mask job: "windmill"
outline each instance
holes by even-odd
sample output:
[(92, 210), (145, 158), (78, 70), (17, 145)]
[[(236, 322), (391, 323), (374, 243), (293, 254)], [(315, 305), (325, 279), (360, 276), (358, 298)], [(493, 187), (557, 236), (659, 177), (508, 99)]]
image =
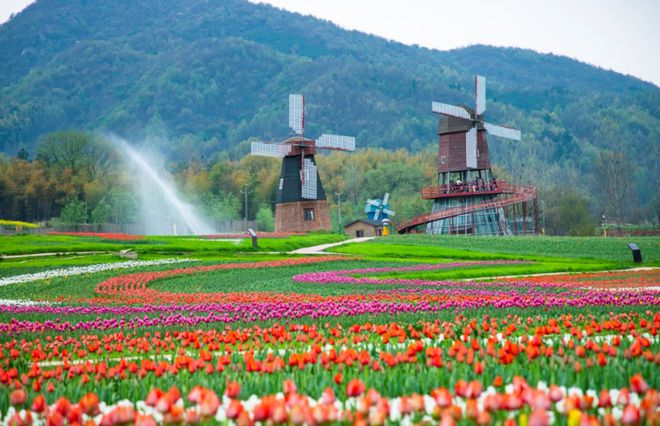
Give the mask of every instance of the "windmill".
[(349, 151), (355, 151), (355, 137), (327, 134), (322, 134), (315, 140), (304, 137), (305, 118), (304, 113), (304, 96), (292, 93), (289, 97), (289, 126), (295, 134), (281, 142), (259, 141), (251, 142), (251, 155), (282, 158), (282, 166), (276, 202), (275, 232), (307, 232), (315, 230), (331, 230), (327, 200), (319, 175), (314, 157), (318, 149)]
[[(522, 233), (533, 233), (536, 227), (528, 223), (527, 203), (531, 201), (535, 207), (536, 191), (534, 187), (519, 187), (496, 181), (492, 173), (486, 134), (507, 139), (520, 140), (521, 134), (519, 130), (486, 122), (483, 116), (486, 109), (486, 78), (475, 75), (474, 92), (474, 109), (432, 101), (432, 112), (440, 115), (438, 127), (439, 142), (438, 155), (438, 170), (436, 186), (422, 189), (422, 198), (434, 200), (431, 213), (399, 225), (399, 232), (409, 232), (419, 226), (426, 226), (427, 232), (441, 234), (506, 235), (518, 233), (518, 224), (522, 229)], [(513, 223), (514, 232), (510, 231)]]
[(478, 165), (477, 159), (479, 152), (477, 147), (478, 143), (477, 137), (479, 130), (484, 130), (492, 135), (508, 139), (521, 140), (521, 135), (520, 130), (508, 127), (491, 124), (483, 121), (483, 114), (486, 109), (486, 79), (482, 76), (475, 76), (475, 106), (474, 110), (470, 110), (464, 107), (437, 102), (432, 102), (432, 112), (466, 121), (470, 121), (472, 125), (465, 134), (465, 167), (471, 169), (477, 169)]
[(368, 199), (364, 210), (367, 214), (369, 220), (378, 221), (384, 219), (391, 219), (396, 213), (390, 209), (389, 200), (389, 193), (385, 193), (384, 197), (381, 199)]

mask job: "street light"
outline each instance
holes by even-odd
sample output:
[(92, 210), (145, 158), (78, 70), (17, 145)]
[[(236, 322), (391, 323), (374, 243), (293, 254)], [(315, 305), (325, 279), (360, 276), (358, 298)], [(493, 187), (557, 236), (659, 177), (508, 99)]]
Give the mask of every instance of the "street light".
[(245, 187), (245, 189), (240, 191), (245, 196), (244, 203), (244, 212), (245, 210), (244, 225), (245, 229), (247, 230), (248, 210), (248, 193), (250, 192), (248, 189), (248, 185), (246, 182)]
[(546, 224), (545, 219), (545, 213), (544, 201), (545, 200), (541, 199), (542, 218), (542, 234), (545, 235), (545, 228)]

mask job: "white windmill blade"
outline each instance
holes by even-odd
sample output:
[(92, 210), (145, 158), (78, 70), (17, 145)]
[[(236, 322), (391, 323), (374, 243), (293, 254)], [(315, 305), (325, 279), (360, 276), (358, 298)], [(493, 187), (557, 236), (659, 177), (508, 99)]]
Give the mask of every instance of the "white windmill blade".
[(315, 200), (317, 197), (317, 168), (315, 164), (309, 159), (305, 159), (303, 167), (303, 175), (302, 190), (301, 192), (302, 198)]
[(379, 218), (382, 210), (383, 209), (380, 208), (376, 209), (374, 216), (374, 219), (372, 219), (377, 221)]
[(484, 127), (489, 134), (500, 137), (519, 141), (521, 138), (521, 134), (520, 130), (513, 128), (506, 127), (495, 125), (488, 123), (483, 123)]
[(304, 99), (303, 95), (297, 94), (289, 94), (289, 125), (292, 130), (297, 134), (302, 134), (304, 129)]
[(466, 167), (476, 169), (477, 167), (477, 157), (476, 153), (477, 147), (477, 128), (473, 126), (466, 134)]
[(328, 134), (322, 134), (316, 141), (316, 147), (319, 148), (334, 149), (348, 151), (355, 151), (355, 137), (338, 135)]
[(381, 204), (386, 205), (388, 203), (389, 197), (389, 193), (385, 193), (383, 200), (383, 203)]
[(475, 110), (477, 115), (481, 115), (486, 109), (486, 77), (476, 75), (475, 78)]
[(433, 101), (432, 104), (432, 112), (440, 114), (452, 116), (461, 118), (466, 119), (471, 119), (469, 112), (463, 107), (451, 105)]
[(367, 204), (372, 205), (378, 207), (380, 205), (377, 199), (368, 199), (367, 202)]
[(387, 209), (384, 209), (383, 212), (384, 213), (388, 215), (389, 216), (394, 216), (395, 214), (395, 212), (391, 210)]
[(251, 143), (251, 155), (281, 158), (289, 154), (291, 150), (291, 145), (260, 141), (256, 141)]

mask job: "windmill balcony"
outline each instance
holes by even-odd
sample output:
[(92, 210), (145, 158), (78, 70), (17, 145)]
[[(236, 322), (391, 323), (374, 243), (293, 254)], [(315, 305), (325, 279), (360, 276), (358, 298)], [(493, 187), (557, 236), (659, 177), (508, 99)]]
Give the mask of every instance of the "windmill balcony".
[(509, 186), (504, 182), (483, 182), (479, 183), (471, 182), (458, 184), (456, 183), (445, 185), (440, 185), (422, 188), (421, 195), (423, 199), (434, 199), (450, 197), (457, 197), (475, 195), (500, 194), (508, 191)]

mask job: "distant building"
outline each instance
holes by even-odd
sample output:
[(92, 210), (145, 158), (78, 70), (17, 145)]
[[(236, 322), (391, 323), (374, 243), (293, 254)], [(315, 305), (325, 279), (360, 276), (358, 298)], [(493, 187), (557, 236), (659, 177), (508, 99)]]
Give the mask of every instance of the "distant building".
[(383, 227), (380, 221), (371, 220), (367, 219), (358, 219), (344, 226), (344, 232), (350, 236), (359, 238), (364, 237), (382, 236)]

